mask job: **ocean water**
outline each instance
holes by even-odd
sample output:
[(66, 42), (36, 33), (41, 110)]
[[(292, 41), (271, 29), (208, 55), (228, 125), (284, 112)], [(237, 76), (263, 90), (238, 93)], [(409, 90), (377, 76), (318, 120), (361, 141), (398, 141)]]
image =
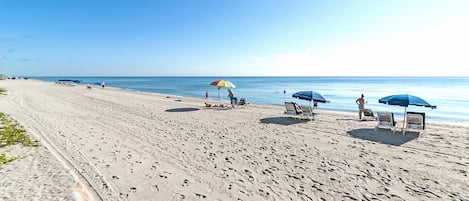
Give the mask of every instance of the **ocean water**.
[(433, 105), (437, 105), (437, 109), (433, 109), (414, 106), (408, 106), (407, 111), (425, 112), (427, 120), (441, 121), (455, 123), (469, 124), (469, 77), (32, 77), (36, 79), (54, 82), (59, 79), (75, 79), (80, 80), (85, 84), (96, 85), (104, 80), (107, 86), (118, 87), (126, 90), (186, 96), (200, 98), (205, 98), (205, 92), (208, 91), (210, 99), (216, 101), (219, 93), (221, 100), (228, 101), (229, 99), (226, 89), (219, 90), (215, 87), (208, 85), (213, 81), (220, 79), (228, 80), (238, 86), (233, 90), (238, 98), (244, 97), (250, 103), (268, 105), (282, 105), (286, 101), (295, 101), (302, 104), (309, 104), (308, 101), (294, 99), (290, 96), (297, 91), (312, 90), (324, 95), (330, 103), (319, 103), (319, 109), (345, 112), (358, 113), (358, 109), (355, 100), (363, 93), (367, 102), (365, 107), (371, 109), (375, 112), (384, 111), (395, 112), (397, 118), (402, 117), (404, 112), (404, 107), (387, 105), (378, 103), (378, 99), (392, 94), (409, 94), (421, 97)]

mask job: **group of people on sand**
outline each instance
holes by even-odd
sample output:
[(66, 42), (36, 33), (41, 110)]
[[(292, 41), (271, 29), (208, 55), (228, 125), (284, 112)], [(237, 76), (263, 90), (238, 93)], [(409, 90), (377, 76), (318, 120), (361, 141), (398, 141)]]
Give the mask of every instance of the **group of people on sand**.
[[(238, 100), (233, 91), (229, 88), (227, 89), (228, 93), (228, 97), (230, 98), (230, 103), (232, 107), (233, 109), (237, 103), (238, 105)], [(226, 106), (222, 104), (216, 105), (218, 104), (211, 104), (205, 103), (206, 107), (226, 107)], [(205, 99), (208, 99), (209, 95), (207, 90), (205, 94)]]
[(205, 106), (208, 107), (215, 107), (224, 108), (229, 107), (227, 105), (223, 104), (218, 104), (206, 103), (205, 101)]
[[(359, 112), (358, 111), (359, 119), (360, 121), (362, 118), (363, 112), (364, 114), (365, 109), (364, 105), (368, 102), (365, 100), (364, 94), (360, 94), (362, 95), (358, 98), (355, 101), (358, 106)], [(234, 108), (238, 101), (236, 96), (235, 96), (233, 91), (229, 88), (226, 90), (228, 91), (228, 95), (230, 98), (230, 102), (233, 108)], [(226, 105), (220, 104), (213, 104), (205, 103), (206, 107), (227, 107)], [(205, 99), (208, 99), (209, 97), (208, 91), (206, 91), (205, 95)], [(314, 101), (314, 109), (317, 109), (317, 103), (318, 102)]]

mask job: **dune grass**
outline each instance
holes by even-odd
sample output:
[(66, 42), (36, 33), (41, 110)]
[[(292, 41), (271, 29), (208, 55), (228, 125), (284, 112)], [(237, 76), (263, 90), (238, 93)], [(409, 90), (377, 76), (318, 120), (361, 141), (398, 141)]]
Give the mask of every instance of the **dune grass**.
[(1, 94), (7, 91), (7, 89), (0, 87), (0, 94)]
[[(17, 144), (21, 144), (24, 146), (41, 146), (38, 142), (33, 141), (26, 132), (26, 130), (14, 120), (6, 116), (4, 113), (0, 112), (0, 148), (4, 148), (4, 147)], [(19, 156), (15, 157), (7, 157), (6, 153), (10, 151), (7, 150), (0, 154), (0, 170), (4, 164), (11, 162), (19, 158)]]

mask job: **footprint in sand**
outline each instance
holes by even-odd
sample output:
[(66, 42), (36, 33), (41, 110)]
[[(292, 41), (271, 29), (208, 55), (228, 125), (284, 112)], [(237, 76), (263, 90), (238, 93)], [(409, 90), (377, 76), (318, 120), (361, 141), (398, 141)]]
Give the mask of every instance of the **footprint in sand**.
[(359, 200), (349, 195), (345, 195), (341, 197), (346, 198), (348, 198), (350, 200)]
[(182, 184), (183, 187), (189, 186), (189, 180), (188, 179), (184, 179), (183, 183)]
[(119, 196), (122, 197), (128, 198), (129, 194), (124, 193), (120, 193)]
[(152, 176), (145, 174), (144, 178), (147, 180), (153, 179), (152, 178)]
[(203, 199), (207, 198), (207, 196), (203, 194), (195, 193), (194, 195), (198, 198), (205, 198)]
[(112, 178), (118, 180), (120, 178), (117, 176), (113, 175)]
[(158, 185), (153, 185), (151, 188), (152, 191), (154, 192), (158, 192), (159, 190), (159, 189)]
[(137, 192), (137, 188), (135, 187), (131, 187), (130, 189), (129, 187), (129, 192), (136, 193)]
[(265, 198), (266, 198), (271, 194), (269, 192), (262, 189), (258, 189), (259, 194)]
[(159, 175), (160, 178), (164, 178), (167, 179), (170, 174), (171, 176), (171, 173), (164, 171), (163, 170), (162, 174)]
[(374, 167), (376, 166), (372, 163), (367, 161), (366, 163), (372, 167)]
[(264, 174), (272, 174), (272, 171), (268, 170), (270, 169), (266, 169), (261, 172)]
[(187, 197), (183, 194), (178, 194), (180, 200), (182, 200), (186, 198)]

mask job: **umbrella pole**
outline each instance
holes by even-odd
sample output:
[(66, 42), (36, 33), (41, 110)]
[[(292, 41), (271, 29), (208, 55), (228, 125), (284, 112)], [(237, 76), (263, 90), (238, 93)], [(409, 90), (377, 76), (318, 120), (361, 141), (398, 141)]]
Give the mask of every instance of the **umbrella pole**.
[(406, 115), (407, 117), (406, 113), (407, 107), (405, 107), (404, 115), (403, 130), (403, 135), (405, 135), (406, 127)]

